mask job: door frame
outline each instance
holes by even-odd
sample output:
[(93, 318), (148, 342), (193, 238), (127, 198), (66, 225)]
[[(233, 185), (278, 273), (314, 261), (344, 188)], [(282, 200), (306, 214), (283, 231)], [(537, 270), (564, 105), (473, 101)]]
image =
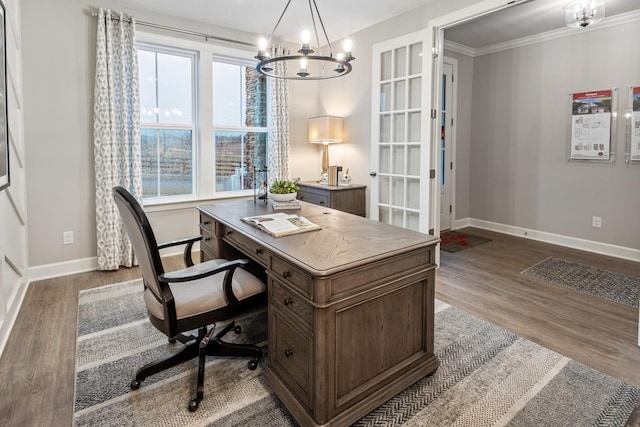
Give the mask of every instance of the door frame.
[[(449, 229), (453, 229), (454, 223), (456, 205), (455, 201), (456, 187), (456, 156), (457, 120), (458, 68), (458, 59), (444, 56), (443, 59), (443, 70), (446, 63), (452, 66), (452, 76), (453, 80), (450, 87), (451, 93), (451, 104), (447, 109), (447, 120), (454, 119), (448, 141), (449, 145), (447, 149), (449, 153), (449, 158), (453, 167), (450, 171), (449, 193), (451, 207), (449, 224)], [(441, 230), (440, 219), (439, 215), (436, 229)], [(438, 166), (442, 166), (442, 162), (438, 160)], [(440, 94), (442, 94), (442, 88), (440, 88)], [(443, 172), (439, 170), (436, 172)]]

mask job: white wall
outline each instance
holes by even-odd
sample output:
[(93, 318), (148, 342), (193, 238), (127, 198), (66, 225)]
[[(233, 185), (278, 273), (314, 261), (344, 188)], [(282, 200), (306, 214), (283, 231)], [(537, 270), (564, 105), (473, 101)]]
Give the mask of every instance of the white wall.
[[(29, 220), (32, 225), (29, 235), (30, 249), (28, 263), (35, 278), (94, 268), (96, 254), (93, 149), (93, 91), (95, 62), (96, 18), (90, 16), (90, 11), (98, 7), (109, 8), (134, 14), (139, 21), (146, 21), (251, 42), (256, 36), (228, 29), (217, 28), (206, 24), (182, 20), (149, 12), (118, 8), (119, 4), (115, 1), (60, 0), (55, 2), (45, 2), (38, 0), (21, 0), (23, 6), (24, 44), (25, 117), (30, 190), (28, 194)], [(318, 85), (312, 82), (301, 88), (295, 83), (291, 84), (291, 137), (292, 175), (311, 180), (317, 175), (311, 172), (319, 168), (318, 148), (306, 143), (306, 119), (317, 113)], [(160, 242), (197, 233), (197, 212), (193, 206), (173, 206), (166, 209), (153, 208), (150, 217)], [(72, 245), (62, 245), (63, 231), (74, 231), (76, 242)], [(138, 30), (155, 31), (147, 27), (139, 26)], [(240, 48), (235, 43), (229, 47)]]
[(6, 23), (7, 87), (7, 98), (9, 133), (10, 186), (0, 193), (0, 355), (3, 348), (27, 287), (28, 277), (27, 240), (27, 188), (25, 168), (26, 164), (24, 130), (23, 124), (24, 118), (23, 114), (22, 35), (19, 0), (4, 0)]

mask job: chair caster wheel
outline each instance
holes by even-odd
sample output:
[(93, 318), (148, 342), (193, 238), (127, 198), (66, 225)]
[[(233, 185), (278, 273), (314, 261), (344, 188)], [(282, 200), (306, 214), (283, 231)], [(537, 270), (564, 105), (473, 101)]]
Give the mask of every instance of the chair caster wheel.
[(241, 333), (242, 329), (240, 325), (235, 325), (233, 329), (234, 333), (239, 334)]
[(130, 385), (131, 390), (136, 390), (140, 388), (141, 383), (140, 381), (132, 380), (131, 384)]
[(257, 360), (250, 360), (248, 363), (248, 369), (251, 370), (255, 370), (257, 368), (258, 362)]
[(194, 412), (198, 409), (199, 405), (199, 401), (195, 398), (189, 402), (188, 408), (190, 412)]

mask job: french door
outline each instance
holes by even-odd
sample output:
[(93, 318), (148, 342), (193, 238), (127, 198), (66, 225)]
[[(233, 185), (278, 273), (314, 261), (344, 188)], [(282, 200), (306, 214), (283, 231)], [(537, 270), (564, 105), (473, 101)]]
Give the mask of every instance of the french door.
[(373, 47), (372, 98), (372, 160), (370, 205), (369, 210), (371, 219), (413, 230), (428, 233), (430, 226), (430, 188), (431, 150), (430, 146), (432, 126), (431, 112), (432, 108), (431, 90), (432, 80), (432, 32), (427, 29), (378, 44)]

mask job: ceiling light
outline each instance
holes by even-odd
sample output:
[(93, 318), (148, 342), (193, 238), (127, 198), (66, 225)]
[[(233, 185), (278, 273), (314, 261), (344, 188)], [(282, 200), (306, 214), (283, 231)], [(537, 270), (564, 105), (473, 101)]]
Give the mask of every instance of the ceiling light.
[(568, 27), (586, 27), (599, 21), (605, 17), (605, 4), (604, 0), (574, 0), (565, 7), (565, 22)]
[[(297, 80), (317, 80), (338, 77), (348, 74), (352, 69), (350, 62), (355, 59), (351, 53), (352, 44), (350, 40), (346, 39), (343, 46), (344, 52), (334, 56), (331, 43), (327, 34), (316, 4), (316, 0), (308, 0), (309, 9), (317, 46), (318, 54), (310, 45), (312, 35), (307, 29), (301, 33), (301, 47), (297, 51), (298, 55), (286, 55), (271, 57), (268, 46), (292, 0), (289, 0), (286, 5), (271, 34), (268, 38), (261, 37), (258, 42), (258, 52), (255, 58), (259, 61), (256, 67), (258, 72), (269, 77)], [(323, 55), (320, 51), (320, 40), (316, 23), (316, 18), (320, 24), (328, 50), (328, 55)]]

